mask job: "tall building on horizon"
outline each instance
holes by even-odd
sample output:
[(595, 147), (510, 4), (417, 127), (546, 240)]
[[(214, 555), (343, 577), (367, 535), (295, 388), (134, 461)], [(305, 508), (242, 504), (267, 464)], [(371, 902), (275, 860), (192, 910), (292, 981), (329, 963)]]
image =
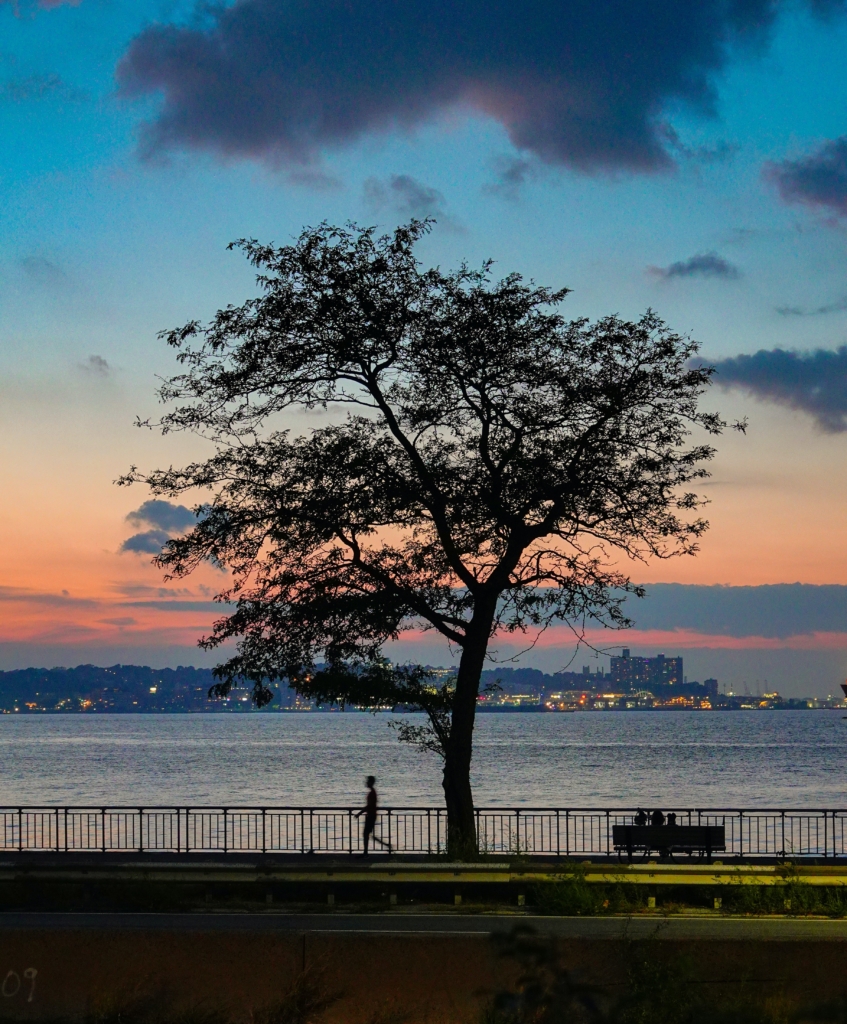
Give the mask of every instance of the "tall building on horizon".
[(682, 657), (666, 658), (664, 654), (659, 654), (654, 658), (636, 657), (631, 656), (630, 649), (624, 648), (621, 656), (611, 656), (611, 679), (613, 688), (626, 692), (661, 688), (680, 687), (684, 684), (683, 663)]

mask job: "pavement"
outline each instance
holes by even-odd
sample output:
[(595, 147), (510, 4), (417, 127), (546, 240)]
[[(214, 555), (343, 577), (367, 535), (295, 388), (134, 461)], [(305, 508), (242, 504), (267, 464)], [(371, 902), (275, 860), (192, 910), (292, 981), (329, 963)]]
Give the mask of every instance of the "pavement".
[(508, 933), (518, 927), (544, 935), (590, 939), (655, 938), (665, 940), (808, 941), (847, 942), (847, 920), (782, 918), (736, 918), (725, 916), (678, 916), (646, 915), (634, 917), (562, 917), (525, 914), (487, 914), (386, 912), (377, 915), (333, 912), (318, 914), (282, 913), (104, 913), (0, 912), (0, 932), (29, 931), (129, 931), (290, 933), (303, 934), (338, 933), (401, 935), (484, 936)]

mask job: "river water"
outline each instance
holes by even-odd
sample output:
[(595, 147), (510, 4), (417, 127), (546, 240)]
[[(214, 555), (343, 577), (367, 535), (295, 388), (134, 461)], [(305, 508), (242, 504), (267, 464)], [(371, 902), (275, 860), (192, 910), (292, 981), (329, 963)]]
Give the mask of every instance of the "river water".
[[(362, 803), (364, 775), (375, 774), (382, 806), (440, 806), (443, 802), (438, 758), (400, 744), (390, 726), (391, 716), (347, 712), (331, 714), (85, 715), (0, 717), (0, 800), (3, 804), (186, 805), (348, 806)], [(653, 712), (481, 715), (477, 718), (473, 778), (477, 806), (629, 807), (635, 804), (739, 808), (847, 808), (847, 724), (839, 711), (742, 712)]]

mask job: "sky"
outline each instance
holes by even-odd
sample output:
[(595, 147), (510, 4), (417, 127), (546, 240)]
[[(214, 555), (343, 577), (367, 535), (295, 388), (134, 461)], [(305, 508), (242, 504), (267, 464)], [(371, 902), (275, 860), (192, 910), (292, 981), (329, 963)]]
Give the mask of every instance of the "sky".
[[(353, 0), (243, 0), (215, 5), (166, 0), (0, 0), (0, 107), (4, 156), (0, 169), (0, 474), (0, 668), (82, 663), (212, 664), (194, 645), (213, 620), (220, 575), (211, 567), (186, 580), (167, 582), (149, 561), (158, 544), (186, 527), (185, 513), (113, 482), (130, 468), (177, 464), (200, 451), (190, 438), (157, 435), (133, 424), (157, 413), (156, 384), (175, 367), (158, 333), (256, 293), (252, 270), (227, 243), (244, 236), (285, 244), (309, 223), (353, 221), (390, 228), (415, 216), (434, 216), (438, 225), (419, 248), (422, 261), (447, 267), (495, 259), (495, 273), (517, 271), (545, 285), (569, 287), (567, 315), (638, 317), (651, 306), (676, 330), (696, 338), (718, 371), (706, 405), (749, 422), (748, 434), (723, 436), (708, 486), (710, 528), (697, 557), (633, 567), (638, 582), (681, 586), (656, 590), (632, 614), (637, 627), (623, 636), (589, 635), (598, 649), (626, 644), (639, 653), (684, 654), (689, 677), (717, 676), (734, 687), (778, 684), (788, 693), (827, 693), (847, 675), (847, 124), (847, 12), (837, 0), (569, 0), (524, 2)], [(523, 660), (552, 670), (572, 663), (574, 637), (563, 627), (551, 631)], [(425, 638), (399, 646), (397, 654), (442, 664), (446, 653)]]

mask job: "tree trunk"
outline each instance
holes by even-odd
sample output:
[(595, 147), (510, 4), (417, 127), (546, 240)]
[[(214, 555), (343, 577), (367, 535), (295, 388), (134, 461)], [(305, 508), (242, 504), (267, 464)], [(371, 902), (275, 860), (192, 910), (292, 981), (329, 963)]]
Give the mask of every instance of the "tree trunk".
[(443, 779), (448, 823), (448, 855), (455, 860), (473, 859), (478, 853), (475, 813), (470, 778), (476, 703), (490, 632), (490, 624), (482, 629), (474, 629), (464, 646), (458, 670), (449, 741), (445, 751)]

